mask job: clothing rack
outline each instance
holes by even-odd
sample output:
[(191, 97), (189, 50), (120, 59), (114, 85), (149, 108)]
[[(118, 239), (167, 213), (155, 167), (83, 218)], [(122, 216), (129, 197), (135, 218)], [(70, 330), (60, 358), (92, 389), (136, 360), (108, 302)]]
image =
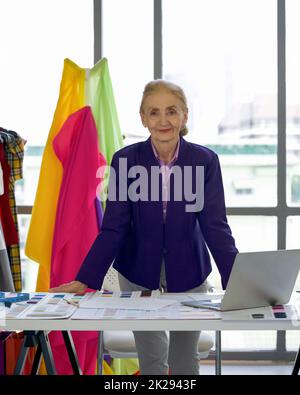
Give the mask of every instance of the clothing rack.
[(20, 292), (22, 288), (21, 273), (21, 266), (17, 212), (14, 189), (15, 181), (22, 179), (23, 167), (24, 146), (26, 141), (19, 136), (15, 131), (5, 129), (0, 126), (0, 291), (13, 292)]

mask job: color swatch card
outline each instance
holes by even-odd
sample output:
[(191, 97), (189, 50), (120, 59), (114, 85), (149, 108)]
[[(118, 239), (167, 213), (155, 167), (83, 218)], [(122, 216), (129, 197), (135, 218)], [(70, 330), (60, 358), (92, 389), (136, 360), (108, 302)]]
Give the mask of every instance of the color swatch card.
[(222, 312), (222, 320), (227, 320), (231, 321), (233, 320), (242, 321), (246, 321), (259, 320), (257, 319), (264, 320), (273, 320), (274, 318), (273, 316), (271, 307), (259, 307), (261, 308), (245, 309), (237, 310)]
[(87, 296), (91, 297), (91, 296), (99, 298), (125, 298), (130, 299), (142, 297), (145, 298), (157, 297), (161, 296), (161, 292), (158, 290), (153, 291), (149, 290), (137, 291), (116, 291), (103, 290), (99, 291), (93, 292), (85, 295), (85, 300)]
[(289, 304), (287, 305), (283, 305), (271, 306), (249, 309), (238, 310), (232, 311), (222, 312), (222, 319), (225, 320), (257, 320), (255, 321), (262, 320), (268, 321), (281, 320), (300, 320), (300, 309), (295, 305)]
[(6, 297), (9, 303), (5, 303), (5, 308), (4, 315), (5, 319), (9, 319), (20, 318), (22, 314), (25, 310), (29, 310), (31, 306), (40, 302), (48, 294), (44, 293), (43, 294), (39, 293), (29, 293), (23, 294), (17, 293), (16, 296), (12, 293), (7, 293)]
[(24, 301), (29, 299), (30, 298), (30, 294), (29, 293), (9, 292), (0, 292), (0, 303), (7, 307), (11, 307), (9, 306), (13, 303)]
[(154, 296), (156, 295), (153, 291), (150, 296), (147, 290), (147, 297), (143, 291), (138, 291), (136, 292), (119, 292), (108, 294), (104, 292), (98, 292), (87, 294), (86, 293), (86, 297), (79, 302), (79, 307), (82, 308), (103, 308), (103, 309), (107, 308), (124, 309), (129, 310), (133, 309), (142, 310), (155, 310), (177, 303), (176, 301), (169, 299), (161, 299)]
[[(28, 300), (12, 304), (11, 307), (6, 309), (5, 314), (5, 319), (56, 319), (69, 318), (78, 307), (78, 298), (73, 294), (71, 294), (35, 293), (30, 295)], [(77, 299), (77, 304), (72, 301)]]
[(273, 315), (275, 319), (284, 319), (288, 318), (286, 308), (285, 310), (285, 306), (281, 305), (275, 305), (277, 306), (272, 306), (272, 309)]

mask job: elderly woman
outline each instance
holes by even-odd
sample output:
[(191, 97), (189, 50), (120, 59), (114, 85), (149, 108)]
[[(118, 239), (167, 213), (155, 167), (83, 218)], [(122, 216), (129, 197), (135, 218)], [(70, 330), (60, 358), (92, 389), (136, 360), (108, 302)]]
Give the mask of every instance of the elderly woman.
[[(207, 278), (212, 269), (208, 249), (212, 254), (221, 276), (222, 285), (225, 289), (237, 251), (226, 217), (224, 195), (220, 165), (217, 155), (206, 147), (188, 142), (183, 137), (187, 132), (188, 109), (185, 94), (179, 86), (163, 80), (156, 80), (148, 83), (144, 90), (140, 108), (141, 122), (150, 131), (150, 136), (147, 140), (123, 148), (115, 153), (111, 165), (115, 175), (110, 177), (109, 193), (101, 230), (79, 271), (75, 281), (51, 290), (55, 292), (82, 292), (88, 287), (99, 290), (111, 262), (118, 272), (121, 291), (151, 290), (159, 289), (170, 292), (205, 292), (207, 288)], [(200, 331), (171, 331), (168, 337), (166, 332), (133, 331), (138, 354), (141, 374), (182, 374), (195, 375), (199, 374), (199, 363), (197, 355), (197, 348)]]

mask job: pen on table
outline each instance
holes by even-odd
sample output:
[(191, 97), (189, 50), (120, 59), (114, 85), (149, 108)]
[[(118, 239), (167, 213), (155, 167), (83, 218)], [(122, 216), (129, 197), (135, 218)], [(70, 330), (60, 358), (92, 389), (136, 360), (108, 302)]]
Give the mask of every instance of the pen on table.
[(74, 306), (79, 307), (79, 303), (69, 300), (65, 299), (63, 299), (65, 302), (69, 304)]

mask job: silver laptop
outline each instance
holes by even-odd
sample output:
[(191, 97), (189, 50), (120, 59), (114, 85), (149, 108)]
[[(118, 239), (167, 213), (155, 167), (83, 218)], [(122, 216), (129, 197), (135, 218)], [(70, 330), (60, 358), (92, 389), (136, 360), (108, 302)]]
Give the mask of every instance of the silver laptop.
[(297, 277), (300, 267), (300, 250), (280, 250), (274, 251), (239, 253), (237, 254), (224, 295), (221, 302), (211, 300), (203, 301), (204, 300), (182, 302), (182, 304), (194, 307), (198, 307), (207, 308), (220, 311), (226, 311), (260, 307), (272, 305), (285, 304), (289, 302)]

